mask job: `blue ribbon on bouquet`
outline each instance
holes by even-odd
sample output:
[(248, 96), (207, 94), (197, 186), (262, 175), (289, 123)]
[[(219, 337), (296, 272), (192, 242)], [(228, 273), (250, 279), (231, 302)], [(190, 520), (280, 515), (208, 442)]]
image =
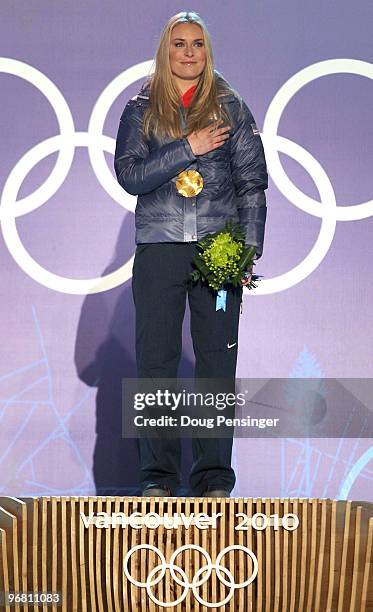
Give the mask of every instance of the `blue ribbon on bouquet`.
[(217, 294), (216, 301), (216, 311), (220, 310), (221, 309), (226, 312), (226, 305), (227, 291), (223, 289), (220, 289)]
[[(219, 289), (217, 294), (216, 301), (216, 311), (221, 310), (226, 311), (227, 291), (223, 289)], [(247, 279), (249, 275), (249, 271), (245, 271), (243, 275), (245, 279)], [(257, 279), (261, 276), (259, 275), (252, 275), (253, 280)]]

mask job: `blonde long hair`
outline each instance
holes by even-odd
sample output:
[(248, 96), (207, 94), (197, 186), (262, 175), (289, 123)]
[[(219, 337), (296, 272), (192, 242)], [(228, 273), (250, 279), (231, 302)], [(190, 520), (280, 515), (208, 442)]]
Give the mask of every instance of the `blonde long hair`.
[[(193, 12), (181, 12), (171, 17), (165, 26), (161, 34), (155, 58), (155, 70), (147, 82), (150, 86), (149, 95), (149, 104), (145, 110), (143, 120), (144, 137), (149, 138), (151, 131), (161, 138), (167, 135), (177, 138), (185, 136), (208, 125), (212, 120), (222, 118), (229, 123), (229, 117), (218, 101), (218, 93), (224, 92), (238, 94), (213, 66), (213, 54), (210, 36), (202, 19), (197, 13)], [(179, 108), (181, 104), (180, 95), (175, 84), (169, 61), (169, 50), (172, 31), (175, 25), (180, 23), (193, 23), (199, 25), (202, 29), (206, 54), (206, 64), (191, 102), (186, 111), (186, 131), (182, 131)], [(221, 77), (219, 91), (216, 81), (216, 73)]]

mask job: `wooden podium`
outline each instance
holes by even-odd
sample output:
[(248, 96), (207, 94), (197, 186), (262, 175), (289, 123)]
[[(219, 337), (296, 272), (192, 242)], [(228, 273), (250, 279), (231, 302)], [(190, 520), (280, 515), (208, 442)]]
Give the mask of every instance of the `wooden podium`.
[[(90, 497), (56, 497), (20, 498), (2, 497), (0, 501), (0, 592), (28, 593), (28, 604), (8, 605), (4, 599), (1, 610), (51, 610), (69, 612), (89, 612), (178, 610), (189, 611), (216, 610), (304, 612), (350, 612), (373, 611), (373, 504), (365, 502), (347, 502), (324, 499), (233, 498), (229, 499), (194, 498)], [(46, 605), (48, 593), (59, 593), (63, 603)]]

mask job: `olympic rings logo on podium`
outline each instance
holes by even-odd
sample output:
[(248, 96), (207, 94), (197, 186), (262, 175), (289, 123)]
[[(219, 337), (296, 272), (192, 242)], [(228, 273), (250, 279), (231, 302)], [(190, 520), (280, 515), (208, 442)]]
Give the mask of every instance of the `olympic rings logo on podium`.
[[(204, 548), (194, 544), (187, 544), (175, 549), (168, 564), (164, 555), (156, 546), (148, 544), (140, 544), (131, 548), (125, 556), (123, 568), (126, 578), (135, 586), (145, 588), (150, 599), (156, 604), (162, 607), (174, 607), (182, 603), (191, 589), (197, 601), (204, 606), (214, 608), (220, 607), (228, 603), (233, 596), (236, 589), (245, 588), (255, 580), (258, 572), (258, 562), (256, 557), (250, 549), (242, 545), (232, 545), (225, 547), (217, 556), (214, 564), (209, 554)], [(159, 556), (160, 563), (151, 570), (145, 582), (140, 582), (131, 576), (128, 569), (128, 564), (132, 554), (141, 549), (151, 550)], [(239, 550), (244, 552), (251, 558), (253, 566), (251, 576), (242, 583), (236, 584), (232, 574), (221, 562), (225, 554), (234, 550)], [(151, 589), (163, 579), (169, 568), (173, 580), (184, 589), (180, 597), (174, 601), (163, 602), (156, 598)], [(220, 602), (206, 602), (200, 595), (197, 589), (209, 580), (213, 570), (215, 570), (217, 577), (229, 590), (227, 596)], [(190, 583), (183, 568), (175, 564), (175, 560), (180, 553), (187, 550), (196, 550), (202, 554), (207, 563), (198, 569)], [(201, 577), (205, 572), (205, 576)]]
[[(75, 147), (87, 147), (92, 168), (98, 181), (113, 200), (131, 212), (135, 211), (135, 197), (125, 193), (108, 167), (105, 158), (105, 152), (115, 153), (115, 140), (103, 134), (104, 123), (112, 104), (125, 89), (141, 78), (148, 76), (154, 60), (145, 61), (130, 67), (113, 79), (99, 96), (92, 111), (87, 132), (76, 132), (71, 112), (66, 100), (55, 84), (45, 75), (34, 67), (15, 59), (0, 57), (0, 72), (15, 75), (31, 83), (47, 98), (57, 117), (60, 133), (39, 143), (23, 155), (11, 171), (5, 183), (0, 200), (0, 223), (5, 243), (14, 260), (26, 274), (42, 285), (58, 292), (83, 295), (107, 291), (122, 284), (131, 278), (133, 257), (116, 270), (104, 276), (90, 279), (73, 279), (54, 274), (38, 264), (26, 250), (17, 231), (16, 218), (29, 213), (46, 203), (60, 188), (68, 174), (74, 158)], [(282, 114), (293, 96), (303, 87), (314, 80), (324, 76), (342, 73), (353, 74), (373, 79), (373, 64), (360, 60), (345, 58), (319, 61), (304, 68), (289, 78), (273, 97), (265, 116), (261, 136), (264, 146), (269, 174), (280, 192), (295, 206), (305, 212), (321, 219), (320, 231), (314, 245), (302, 261), (289, 271), (276, 277), (263, 279), (258, 287), (250, 291), (251, 295), (262, 295), (283, 291), (301, 282), (319, 266), (329, 249), (333, 239), (337, 221), (359, 220), (373, 215), (373, 201), (338, 206), (333, 186), (324, 168), (305, 148), (294, 142), (278, 135), (277, 131)], [(301, 164), (313, 180), (319, 193), (319, 199), (311, 198), (296, 186), (284, 171), (279, 156), (280, 151)], [(25, 198), (17, 199), (23, 182), (34, 166), (47, 156), (57, 151), (58, 155), (56, 163), (50, 175), (41, 186)], [(244, 287), (244, 293), (248, 294), (249, 290)]]

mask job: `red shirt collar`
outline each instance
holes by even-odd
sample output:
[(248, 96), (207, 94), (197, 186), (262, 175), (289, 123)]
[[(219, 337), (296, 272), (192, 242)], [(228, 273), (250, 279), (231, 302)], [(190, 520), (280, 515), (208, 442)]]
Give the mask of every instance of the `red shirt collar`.
[(197, 85), (195, 85), (190, 88), (181, 96), (183, 104), (184, 107), (188, 107), (189, 105), (195, 90), (197, 87)]

